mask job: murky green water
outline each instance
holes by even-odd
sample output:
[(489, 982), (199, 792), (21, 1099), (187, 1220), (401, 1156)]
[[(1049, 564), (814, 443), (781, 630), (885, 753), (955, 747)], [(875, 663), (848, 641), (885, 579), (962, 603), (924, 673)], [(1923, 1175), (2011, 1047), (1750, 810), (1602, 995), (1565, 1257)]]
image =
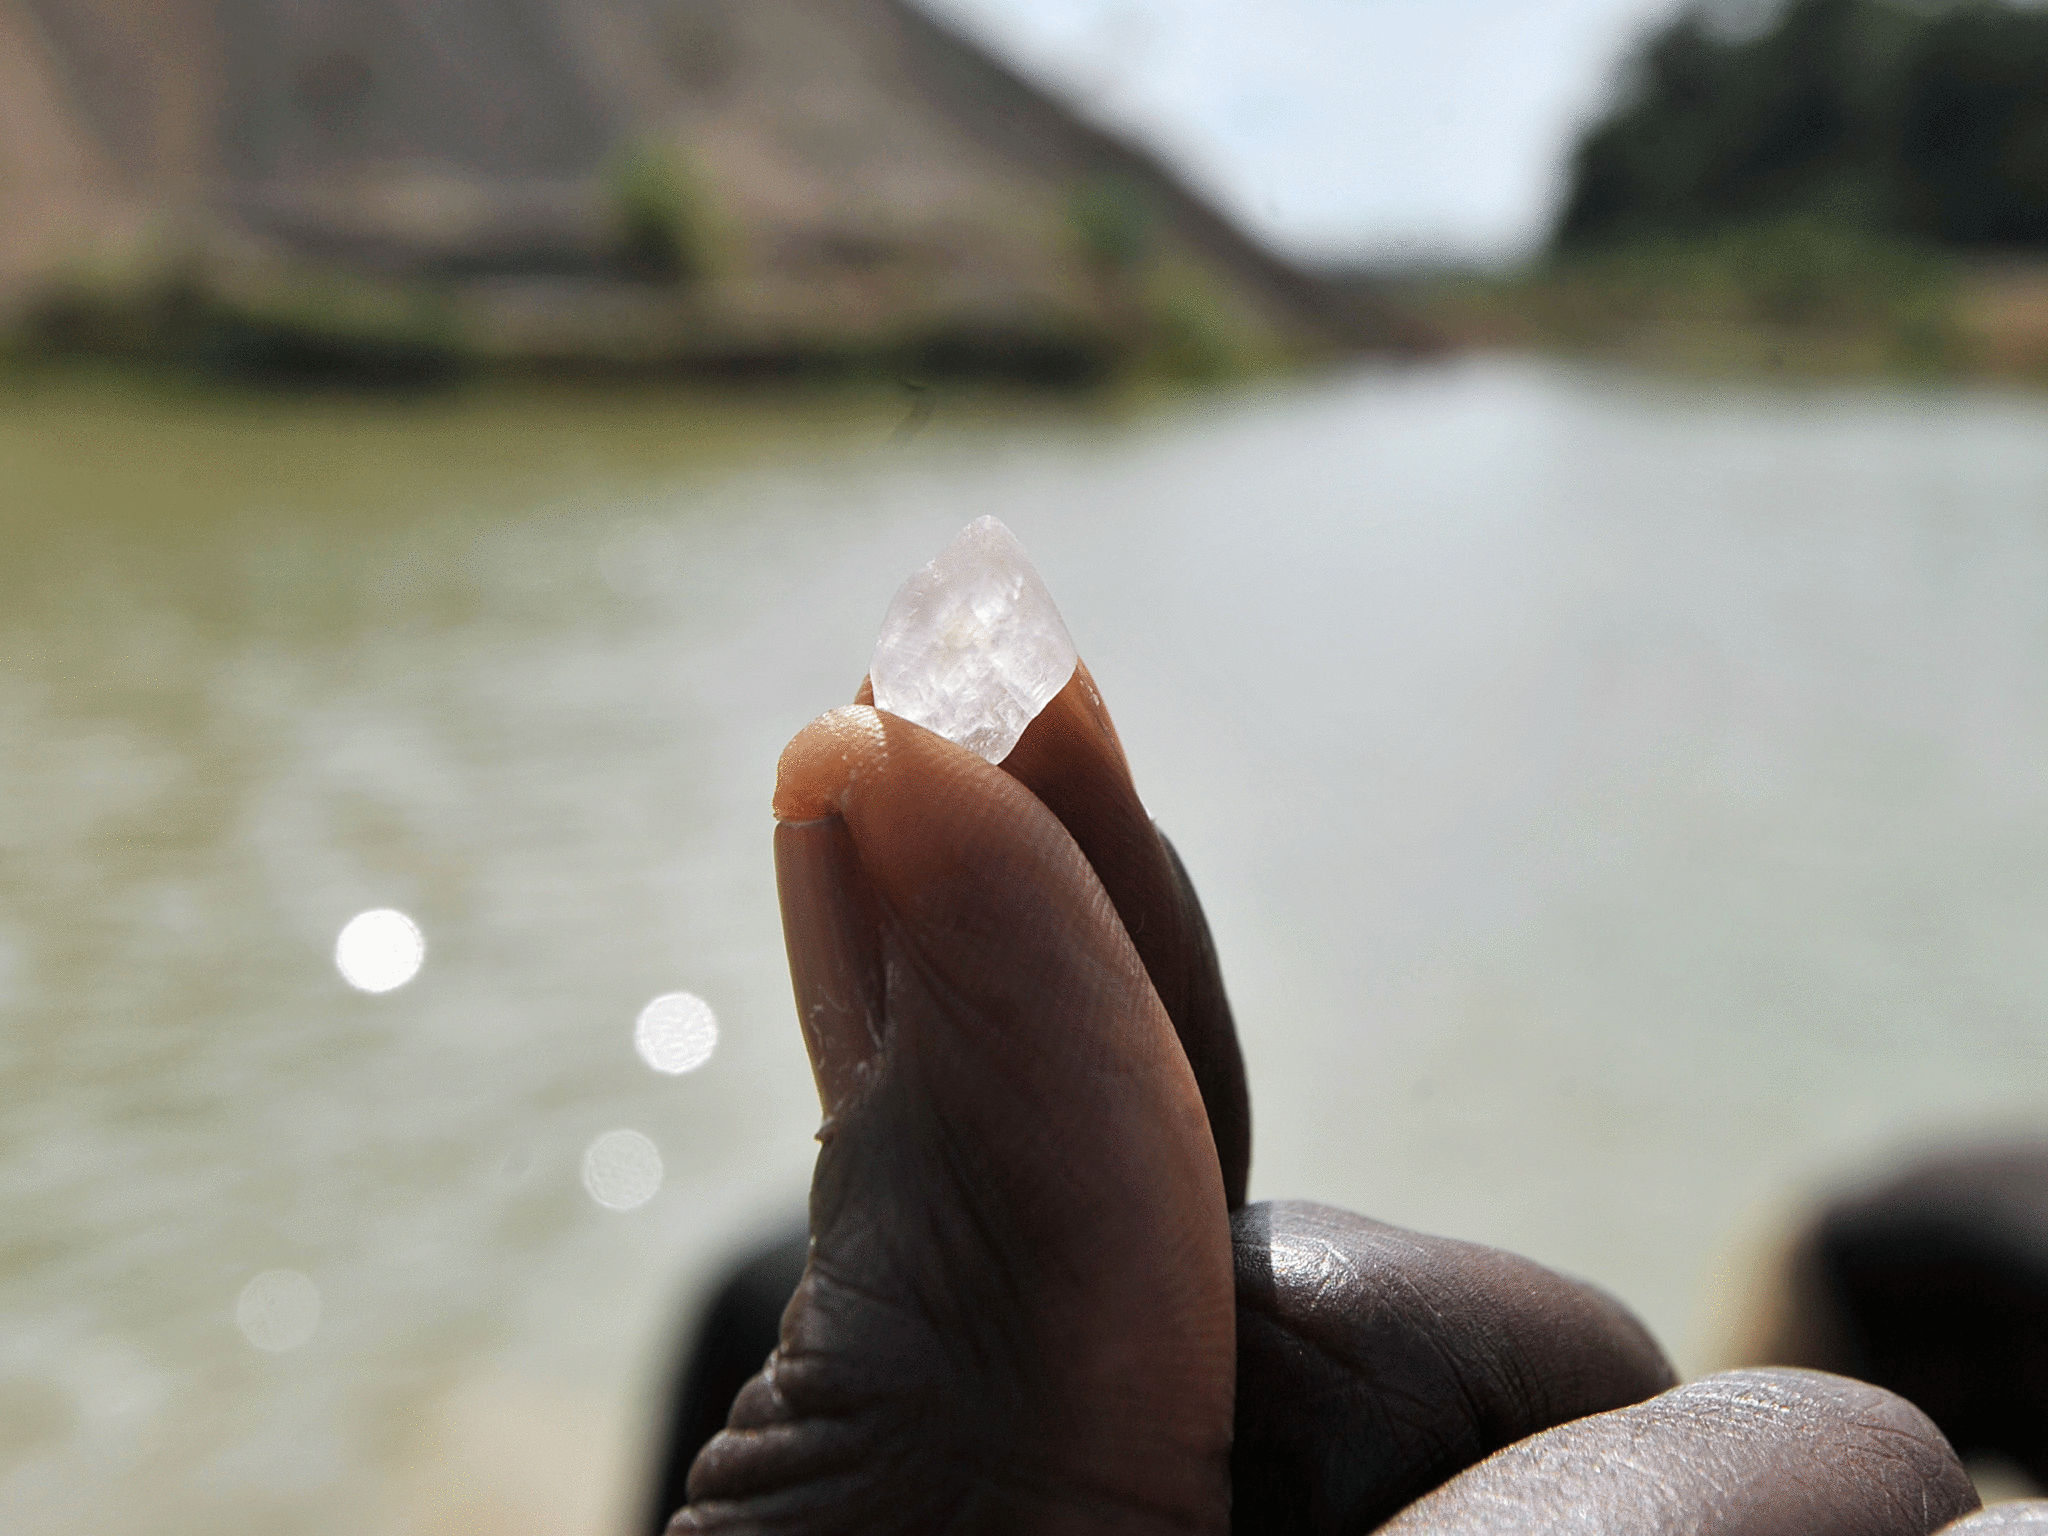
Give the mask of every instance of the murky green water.
[[(1807, 1190), (1898, 1146), (1965, 1127), (2048, 1122), (2048, 404), (2029, 398), (1655, 388), (1533, 364), (1483, 363), (1290, 387), (1121, 421), (949, 413), (906, 442), (898, 403), (774, 412), (642, 398), (180, 405), (68, 385), (0, 398), (0, 1527), (26, 1535), (142, 1524), (159, 1533), (609, 1531), (635, 1506), (649, 1410), (694, 1283), (801, 1196), (816, 1113), (784, 982), (767, 851), (767, 794), (779, 746), (811, 714), (849, 695), (893, 585), (974, 514), (1002, 515), (1033, 550), (1121, 724), (1142, 787), (1206, 893), (1243, 1025), (1259, 1123), (1254, 1193), (1304, 1195), (1520, 1249), (1604, 1281), (1637, 1305), (1692, 1369), (1714, 1363), (1755, 1250)], [(418, 919), (428, 950), (416, 981), (379, 996), (343, 984), (332, 946), (352, 914), (388, 905)], [(633, 1018), (650, 997), (679, 989), (710, 1000), (724, 1032), (707, 1066), (663, 1078), (634, 1054)], [(597, 1205), (578, 1176), (587, 1144), (628, 1127), (660, 1148), (662, 1191), (629, 1212)], [(295, 1348), (256, 1349), (236, 1322), (243, 1288), (275, 1268), (313, 1281), (318, 1326)]]

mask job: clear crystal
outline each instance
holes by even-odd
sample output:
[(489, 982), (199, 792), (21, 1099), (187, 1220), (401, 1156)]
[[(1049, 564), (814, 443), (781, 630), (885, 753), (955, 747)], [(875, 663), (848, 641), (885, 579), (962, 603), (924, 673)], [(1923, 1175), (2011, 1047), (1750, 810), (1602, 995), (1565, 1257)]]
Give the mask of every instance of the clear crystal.
[(920, 724), (995, 763), (1008, 755), (1027, 726), (1072, 677), (1078, 655), (1052, 598), (1018, 541), (998, 518), (981, 516), (901, 586), (885, 617), (869, 669), (877, 708)]

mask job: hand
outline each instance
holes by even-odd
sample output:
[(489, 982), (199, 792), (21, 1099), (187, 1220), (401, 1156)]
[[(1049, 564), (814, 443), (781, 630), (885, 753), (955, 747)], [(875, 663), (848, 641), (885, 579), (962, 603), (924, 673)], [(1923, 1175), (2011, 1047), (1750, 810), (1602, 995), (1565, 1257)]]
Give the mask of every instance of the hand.
[(774, 1352), (695, 1465), (674, 1531), (826, 1533), (1257, 1531), (1459, 1531), (1928, 1532), (1976, 1504), (1949, 1447), (1915, 1408), (1872, 1387), (1807, 1372), (1740, 1373), (1670, 1390), (1671, 1371), (1641, 1325), (1604, 1294), (1517, 1258), (1303, 1204), (1242, 1205), (1250, 1132), (1242, 1068), (1207, 929), (1177, 859), (1144, 817), (1105, 708), (1083, 668), (999, 769), (912, 724), (861, 706), (825, 715), (793, 740), (778, 770), (776, 856), (799, 1015), (826, 1115), (811, 1200), (811, 1252)]
[(1944, 1149), (1846, 1190), (1827, 1203), (1790, 1248), (1755, 1357), (1856, 1375), (1912, 1398), (1964, 1455), (1992, 1453), (2013, 1462), (2038, 1485), (2048, 1486), (2048, 1223), (2048, 1145), (2025, 1142)]

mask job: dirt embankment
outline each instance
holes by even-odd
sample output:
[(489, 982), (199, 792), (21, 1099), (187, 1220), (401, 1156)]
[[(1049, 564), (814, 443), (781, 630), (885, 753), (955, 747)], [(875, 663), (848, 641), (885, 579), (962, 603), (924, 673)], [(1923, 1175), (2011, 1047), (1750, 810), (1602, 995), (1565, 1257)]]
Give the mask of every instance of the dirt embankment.
[(285, 0), (0, 0), (0, 294), (54, 345), (291, 349), (383, 335), (387, 344), (501, 360), (756, 365), (886, 354), (927, 366), (1082, 372), (1140, 353), (1196, 371), (1401, 341), (1384, 308), (1287, 264), (1236, 229), (1156, 159), (1086, 122), (1053, 96), (903, 0), (336, 0), (310, 6)]

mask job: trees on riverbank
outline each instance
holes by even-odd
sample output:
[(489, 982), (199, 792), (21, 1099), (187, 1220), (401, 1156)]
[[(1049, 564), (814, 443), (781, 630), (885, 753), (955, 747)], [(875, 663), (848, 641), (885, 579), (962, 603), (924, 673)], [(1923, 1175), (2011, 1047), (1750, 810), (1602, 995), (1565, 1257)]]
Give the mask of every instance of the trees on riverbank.
[(2048, 9), (2006, 3), (1910, 4), (1903, 0), (1792, 0), (1766, 29), (1744, 35), (1718, 23), (1713, 10), (1697, 6), (1655, 34), (1641, 52), (1622, 100), (1578, 145), (1557, 233), (1559, 250), (1572, 252), (1648, 238), (1709, 235), (1735, 227), (1800, 220), (1878, 236), (1963, 248), (2048, 248)]
[(1644, 41), (1610, 109), (1578, 142), (1550, 247), (1524, 270), (1441, 285), (1433, 317), (1451, 339), (1546, 345), (1708, 371), (1979, 373), (2048, 379), (2048, 6), (1999, 0), (1781, 0), (1741, 26), (1737, 0), (1702, 0)]

